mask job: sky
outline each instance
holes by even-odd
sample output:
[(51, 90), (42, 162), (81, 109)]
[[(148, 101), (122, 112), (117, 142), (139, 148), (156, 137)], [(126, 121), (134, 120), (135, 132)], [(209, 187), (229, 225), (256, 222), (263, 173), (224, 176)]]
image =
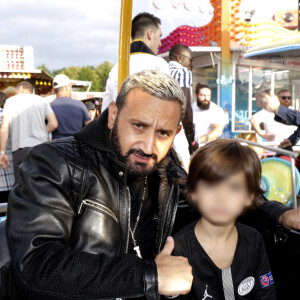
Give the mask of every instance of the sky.
[[(119, 26), (121, 0), (0, 0), (0, 44), (28, 46), (33, 46), (35, 67), (44, 63), (51, 70), (72, 66), (98, 65), (107, 60), (112, 63), (116, 63), (118, 56)], [(140, 12), (145, 11), (151, 12), (161, 18), (163, 26), (163, 37), (178, 26), (185, 24), (193, 26), (202, 26), (208, 23), (212, 17), (209, 0), (133, 0), (133, 16)], [(253, 8), (260, 7), (255, 16), (258, 20), (261, 13), (265, 17), (272, 17), (272, 10), (279, 8), (282, 3), (289, 8), (296, 7), (298, 0), (275, 1), (271, 0), (242, 0), (242, 6)], [(188, 10), (183, 7), (188, 3)], [(198, 11), (201, 6), (201, 12)]]

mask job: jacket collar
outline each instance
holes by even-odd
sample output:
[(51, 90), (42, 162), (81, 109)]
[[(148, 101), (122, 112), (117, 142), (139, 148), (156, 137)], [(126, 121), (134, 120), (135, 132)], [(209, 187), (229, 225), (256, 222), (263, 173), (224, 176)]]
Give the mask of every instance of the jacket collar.
[(109, 136), (110, 130), (107, 125), (108, 119), (108, 109), (103, 112), (99, 118), (91, 122), (80, 131), (73, 136), (79, 140), (80, 140), (94, 148), (101, 151), (109, 152), (113, 155), (116, 156)]
[[(108, 119), (108, 109), (103, 112), (99, 118), (91, 122), (80, 131), (74, 134), (74, 137), (95, 149), (100, 151), (96, 154), (100, 163), (104, 165), (111, 173), (116, 179), (124, 184), (126, 183), (127, 171), (127, 166), (119, 161), (116, 154), (110, 138), (110, 130), (107, 125)], [(105, 156), (99, 154), (101, 153), (105, 153)]]
[(130, 54), (146, 53), (149, 54), (156, 56), (155, 55), (149, 47), (141, 40), (135, 40), (131, 43), (130, 50)]

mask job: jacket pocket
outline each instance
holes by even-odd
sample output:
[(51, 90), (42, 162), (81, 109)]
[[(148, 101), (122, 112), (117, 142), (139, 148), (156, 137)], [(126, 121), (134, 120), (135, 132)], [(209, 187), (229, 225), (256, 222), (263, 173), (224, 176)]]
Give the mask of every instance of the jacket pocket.
[(70, 244), (72, 248), (79, 249), (86, 252), (96, 254), (104, 254), (110, 257), (117, 255), (122, 252), (122, 231), (116, 213), (103, 202), (89, 199), (83, 199), (81, 202), (76, 216), (73, 223), (70, 239)]
[(103, 213), (111, 217), (115, 220), (116, 223), (118, 223), (118, 220), (114, 212), (109, 208), (106, 205), (102, 204), (101, 203), (94, 200), (87, 199), (83, 199), (81, 203), (78, 210), (78, 214), (82, 214), (81, 213), (83, 209), (83, 206), (86, 206), (97, 211), (101, 213)]

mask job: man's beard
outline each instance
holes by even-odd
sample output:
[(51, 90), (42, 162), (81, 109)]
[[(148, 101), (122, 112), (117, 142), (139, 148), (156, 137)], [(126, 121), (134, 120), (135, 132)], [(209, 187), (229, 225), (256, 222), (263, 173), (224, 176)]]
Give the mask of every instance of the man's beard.
[[(150, 155), (146, 154), (140, 149), (130, 149), (124, 157), (122, 154), (120, 142), (117, 125), (118, 127), (118, 118), (117, 118), (112, 129), (111, 134), (111, 140), (115, 150), (115, 152), (120, 162), (124, 163), (128, 168), (128, 174), (132, 176), (147, 176), (154, 172), (158, 164), (157, 159), (157, 155), (155, 154)], [(137, 162), (131, 162), (129, 156), (134, 153), (135, 153), (142, 157), (148, 158), (152, 158), (153, 160), (153, 165), (149, 166), (143, 163)]]
[(209, 103), (204, 103), (199, 100), (197, 100), (197, 104), (200, 109), (203, 110), (208, 110), (210, 106), (210, 101), (205, 100)]

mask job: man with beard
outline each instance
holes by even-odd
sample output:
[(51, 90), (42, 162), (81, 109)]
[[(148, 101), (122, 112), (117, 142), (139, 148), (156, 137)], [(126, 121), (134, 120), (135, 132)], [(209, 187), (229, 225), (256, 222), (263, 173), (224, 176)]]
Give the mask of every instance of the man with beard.
[(17, 180), (9, 200), (7, 230), (13, 273), (20, 299), (105, 299), (146, 297), (148, 299), (158, 299), (158, 294), (167, 295), (185, 294), (190, 291), (192, 280), (191, 268), (186, 258), (170, 256), (175, 245), (171, 235), (177, 208), (179, 188), (174, 182), (174, 178), (184, 176), (185, 172), (167, 156), (175, 136), (181, 128), (180, 123), (185, 113), (186, 103), (181, 89), (176, 81), (167, 75), (158, 71), (144, 71), (128, 77), (122, 86), (116, 102), (112, 102), (99, 119), (89, 124), (73, 137), (56, 140), (33, 148), (20, 168), (20, 175)]
[[(182, 196), (179, 181), (186, 173), (168, 155), (175, 136), (181, 128), (180, 123), (185, 113), (185, 97), (177, 82), (169, 76), (158, 71), (144, 71), (127, 77), (122, 86), (116, 102), (112, 102), (107, 110), (96, 120), (71, 137), (55, 140), (32, 148), (19, 170), (19, 175), (10, 196), (8, 205), (7, 240), (11, 257), (12, 273), (16, 286), (9, 288), (20, 295), (12, 299), (105, 299), (145, 297), (150, 300), (159, 299), (159, 294), (170, 296), (189, 293), (193, 279), (190, 265), (186, 258), (170, 256), (174, 247), (174, 241), (169, 235), (193, 219)], [(256, 224), (261, 218), (269, 226), (276, 226), (279, 221), (288, 227), (300, 226), (300, 221), (293, 211), (281, 204), (266, 201), (255, 215)], [(0, 277), (4, 282), (10, 278)]]
[(198, 83), (195, 91), (197, 102), (192, 104), (193, 114), (193, 120), (195, 127), (196, 136), (199, 142), (205, 142), (217, 139), (221, 136), (224, 128), (225, 122), (225, 115), (223, 109), (211, 101), (211, 89), (208, 85), (204, 84)]

